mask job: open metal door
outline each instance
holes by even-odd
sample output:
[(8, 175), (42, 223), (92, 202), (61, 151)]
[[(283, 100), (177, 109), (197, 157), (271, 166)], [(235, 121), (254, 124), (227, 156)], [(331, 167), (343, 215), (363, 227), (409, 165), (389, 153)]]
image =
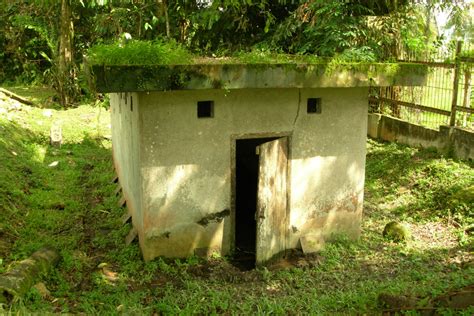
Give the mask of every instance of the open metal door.
[(262, 265), (276, 255), (285, 250), (286, 246), (287, 181), (288, 157), (288, 137), (283, 137), (276, 140), (265, 143), (258, 147), (259, 157), (258, 191), (256, 217), (257, 224), (256, 241), (256, 265)]

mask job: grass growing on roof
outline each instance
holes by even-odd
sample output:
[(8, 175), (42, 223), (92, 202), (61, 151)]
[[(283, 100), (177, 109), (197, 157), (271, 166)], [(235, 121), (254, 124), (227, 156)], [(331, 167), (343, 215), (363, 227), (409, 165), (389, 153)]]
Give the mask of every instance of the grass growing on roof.
[(300, 63), (315, 64), (320, 63), (324, 63), (325, 60), (316, 56), (312, 55), (292, 55), (281, 53), (274, 52), (265, 50), (256, 49), (248, 52), (236, 52), (233, 56), (233, 58), (228, 61), (235, 62), (237, 61), (244, 64), (283, 64)]
[(89, 49), (88, 54), (88, 61), (90, 64), (119, 65), (132, 65), (169, 64), (188, 64), (192, 59), (192, 54), (179, 44), (173, 41), (138, 41), (132, 40), (123, 44), (118, 43), (112, 44), (105, 44), (97, 45)]
[(239, 51), (232, 54), (232, 56), (222, 56), (215, 58), (201, 57), (193, 55), (181, 45), (173, 41), (139, 41), (131, 40), (124, 43), (119, 42), (112, 44), (105, 44), (97, 45), (89, 49), (88, 53), (87, 62), (92, 65), (119, 65), (123, 66), (132, 65), (176, 65), (205, 64), (209, 63), (214, 64), (321, 64), (330, 64), (353, 68), (361, 67), (362, 69), (370, 65), (384, 65), (388, 63), (378, 62), (372, 55), (353, 50), (349, 50), (332, 58), (325, 58), (312, 55), (293, 55), (261, 49), (256, 49), (249, 51)]

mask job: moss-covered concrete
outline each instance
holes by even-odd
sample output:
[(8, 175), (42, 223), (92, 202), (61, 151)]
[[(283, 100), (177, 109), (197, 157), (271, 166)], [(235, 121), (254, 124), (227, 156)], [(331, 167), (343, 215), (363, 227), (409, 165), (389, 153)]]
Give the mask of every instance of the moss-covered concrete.
[(181, 90), (212, 89), (274, 88), (301, 88), (356, 87), (406, 85), (420, 85), (424, 83), (427, 71), (427, 66), (407, 63), (351, 63), (347, 64), (327, 63), (316, 63), (242, 64), (224, 62), (220, 63), (207, 59), (194, 64), (180, 65), (91, 65), (92, 74), (95, 78), (95, 89), (99, 92), (131, 92)]

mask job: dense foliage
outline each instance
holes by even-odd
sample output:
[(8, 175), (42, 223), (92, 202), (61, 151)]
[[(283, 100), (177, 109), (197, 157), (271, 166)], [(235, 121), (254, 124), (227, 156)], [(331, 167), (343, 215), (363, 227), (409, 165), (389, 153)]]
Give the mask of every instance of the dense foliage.
[[(257, 51), (324, 56), (340, 55), (343, 59), (370, 61), (398, 57), (407, 48), (416, 53), (424, 53), (439, 43), (430, 18), (436, 8), (442, 7), (451, 12), (451, 22), (459, 31), (467, 34), (472, 27), (466, 15), (468, 5), (461, 1), (431, 0), (429, 7), (418, 1), (373, 0), (333, 1), (319, 0), (248, 0), (244, 1), (226, 0), (97, 0), (87, 1), (11, 0), (0, 6), (0, 81), (35, 82), (48, 83), (60, 93), (75, 94), (85, 90), (86, 85), (80, 70), (87, 49), (98, 44), (132, 40), (174, 40), (192, 52), (200, 55), (219, 56), (232, 54), (237, 51)], [(60, 87), (68, 76), (70, 89)]]

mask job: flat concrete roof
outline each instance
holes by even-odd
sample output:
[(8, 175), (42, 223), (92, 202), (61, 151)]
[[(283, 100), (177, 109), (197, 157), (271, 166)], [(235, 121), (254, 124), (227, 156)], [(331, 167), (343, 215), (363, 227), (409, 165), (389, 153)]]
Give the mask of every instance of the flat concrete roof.
[(424, 65), (405, 63), (349, 63), (345, 64), (323, 63), (306, 64), (302, 63), (272, 63), (266, 64), (260, 63), (250, 64), (214, 63), (210, 62), (184, 65), (93, 65), (89, 68), (95, 80), (95, 88), (97, 92), (107, 93), (114, 92), (137, 92), (179, 90), (212, 89), (284, 88), (318, 88), (341, 87), (394, 86), (416, 86), (424, 84), (428, 68)]

